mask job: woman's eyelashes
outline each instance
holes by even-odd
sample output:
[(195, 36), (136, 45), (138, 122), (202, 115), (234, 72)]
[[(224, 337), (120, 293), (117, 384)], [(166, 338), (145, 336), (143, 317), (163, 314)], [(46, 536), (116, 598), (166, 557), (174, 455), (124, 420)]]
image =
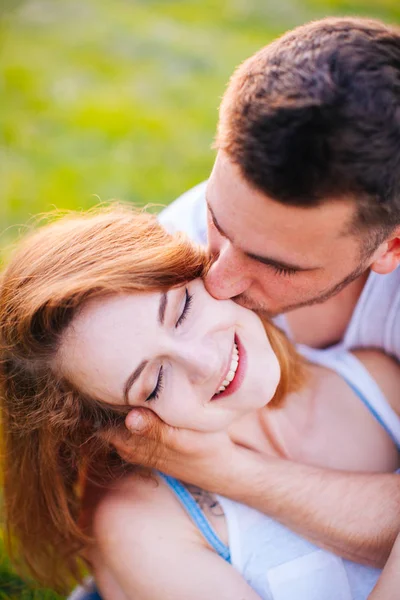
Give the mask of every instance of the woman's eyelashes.
[(187, 317), (189, 312), (192, 305), (193, 295), (189, 294), (187, 287), (185, 290), (185, 301), (184, 306), (182, 312), (177, 321), (175, 325), (177, 329), (184, 321)]
[[(187, 287), (185, 290), (184, 303), (182, 311), (177, 321), (176, 320), (175, 328), (177, 328), (181, 325), (187, 317), (189, 313), (190, 309), (192, 305), (193, 295), (189, 293)], [(163, 366), (161, 366), (159, 372), (156, 385), (150, 395), (146, 398), (145, 402), (147, 402), (158, 399), (163, 388), (164, 373), (163, 372)]]
[(147, 397), (145, 401), (148, 402), (152, 400), (156, 400), (159, 396), (163, 388), (163, 366), (161, 366), (159, 372), (156, 385), (151, 394)]

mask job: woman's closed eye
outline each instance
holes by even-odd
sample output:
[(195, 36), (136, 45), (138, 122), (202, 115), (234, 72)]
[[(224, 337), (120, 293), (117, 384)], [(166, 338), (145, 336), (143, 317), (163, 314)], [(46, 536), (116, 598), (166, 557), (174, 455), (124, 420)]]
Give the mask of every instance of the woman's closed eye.
[(178, 328), (184, 321), (187, 317), (189, 312), (192, 305), (193, 295), (189, 294), (187, 287), (185, 290), (185, 300), (184, 304), (183, 309), (175, 325), (175, 328)]
[(145, 402), (148, 402), (152, 400), (156, 400), (159, 396), (163, 388), (163, 366), (161, 366), (159, 370), (156, 386), (146, 399)]
[[(178, 328), (184, 322), (188, 315), (192, 305), (193, 295), (189, 293), (186, 287), (185, 292), (183, 307), (180, 315), (175, 324), (175, 328)], [(153, 390), (145, 400), (147, 402), (158, 399), (163, 388), (164, 373), (163, 372), (163, 366), (161, 366), (159, 370), (156, 385)]]

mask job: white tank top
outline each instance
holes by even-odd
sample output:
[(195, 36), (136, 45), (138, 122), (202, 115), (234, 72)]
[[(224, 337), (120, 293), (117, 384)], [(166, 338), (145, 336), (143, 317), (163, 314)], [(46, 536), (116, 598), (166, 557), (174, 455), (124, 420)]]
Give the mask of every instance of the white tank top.
[[(230, 547), (226, 549), (215, 533), (206, 536), (205, 515), (200, 518), (194, 513), (202, 511), (189, 508), (190, 500), (185, 499), (182, 484), (170, 478), (165, 478), (199, 528), (217, 552), (225, 558), (230, 552), (230, 561), (263, 600), (366, 600), (378, 579), (380, 570), (355, 563), (341, 558), (328, 551), (319, 548), (261, 512), (222, 496), (217, 496), (225, 514)], [(360, 361), (348, 352), (336, 348), (329, 351), (303, 350), (310, 360), (333, 370), (343, 377), (359, 398), (377, 419), (400, 449), (400, 419), (387, 402), (378, 385)]]
[[(359, 299), (341, 344), (345, 349), (364, 348), (371, 347), (380, 349), (400, 360), (400, 267), (389, 275), (381, 275), (371, 272)], [(160, 216), (160, 221), (170, 230), (176, 230), (185, 231), (196, 243), (207, 244), (205, 188), (207, 182), (203, 182), (184, 194), (163, 211)], [(289, 328), (284, 315), (276, 318), (276, 323), (291, 337)]]
[[(366, 600), (378, 578), (380, 571), (342, 559), (327, 551), (320, 549), (262, 513), (226, 498), (219, 497), (227, 522), (232, 563), (264, 600)], [(400, 419), (387, 402), (380, 389), (361, 362), (352, 355), (339, 349), (327, 351), (303, 349), (309, 360), (334, 370), (343, 377), (390, 435), (400, 449)]]

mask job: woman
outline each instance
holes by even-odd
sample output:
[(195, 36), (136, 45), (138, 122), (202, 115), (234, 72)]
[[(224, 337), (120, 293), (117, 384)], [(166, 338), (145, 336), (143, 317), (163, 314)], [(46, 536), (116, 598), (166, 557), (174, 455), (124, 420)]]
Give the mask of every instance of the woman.
[[(284, 336), (271, 323), (264, 323), (253, 313), (230, 301), (219, 302), (208, 295), (201, 280), (208, 263), (204, 253), (186, 240), (168, 235), (151, 216), (118, 207), (92, 215), (70, 217), (45, 227), (22, 243), (3, 274), (0, 302), (1, 364), (5, 511), (11, 543), (38, 579), (59, 589), (80, 576), (81, 558), (90, 563), (104, 599), (228, 599), (287, 598), (328, 599), (334, 588), (336, 600), (365, 599), (377, 580), (378, 572), (337, 558), (319, 549), (259, 513), (231, 501), (188, 488), (157, 473), (145, 478), (143, 470), (121, 463), (106, 440), (123, 421), (133, 407), (147, 408), (171, 425), (211, 432), (227, 430), (233, 441), (261, 452), (334, 468), (390, 472), (398, 467), (397, 443), (400, 438), (395, 414), (400, 373), (393, 360), (374, 352), (359, 353), (359, 357), (332, 353), (326, 366), (304, 365)], [(315, 361), (327, 361), (316, 354)]]

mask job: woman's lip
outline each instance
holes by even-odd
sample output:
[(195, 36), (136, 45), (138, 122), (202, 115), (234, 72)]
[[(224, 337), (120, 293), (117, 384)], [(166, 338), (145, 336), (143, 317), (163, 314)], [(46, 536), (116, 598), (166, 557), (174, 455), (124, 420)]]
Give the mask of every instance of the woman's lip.
[(236, 371), (235, 376), (233, 380), (224, 391), (214, 394), (211, 400), (221, 399), (237, 391), (240, 387), (242, 383), (245, 376), (247, 365), (247, 355), (246, 351), (237, 334), (235, 334), (234, 342), (235, 342), (238, 348), (239, 358), (238, 367)]

